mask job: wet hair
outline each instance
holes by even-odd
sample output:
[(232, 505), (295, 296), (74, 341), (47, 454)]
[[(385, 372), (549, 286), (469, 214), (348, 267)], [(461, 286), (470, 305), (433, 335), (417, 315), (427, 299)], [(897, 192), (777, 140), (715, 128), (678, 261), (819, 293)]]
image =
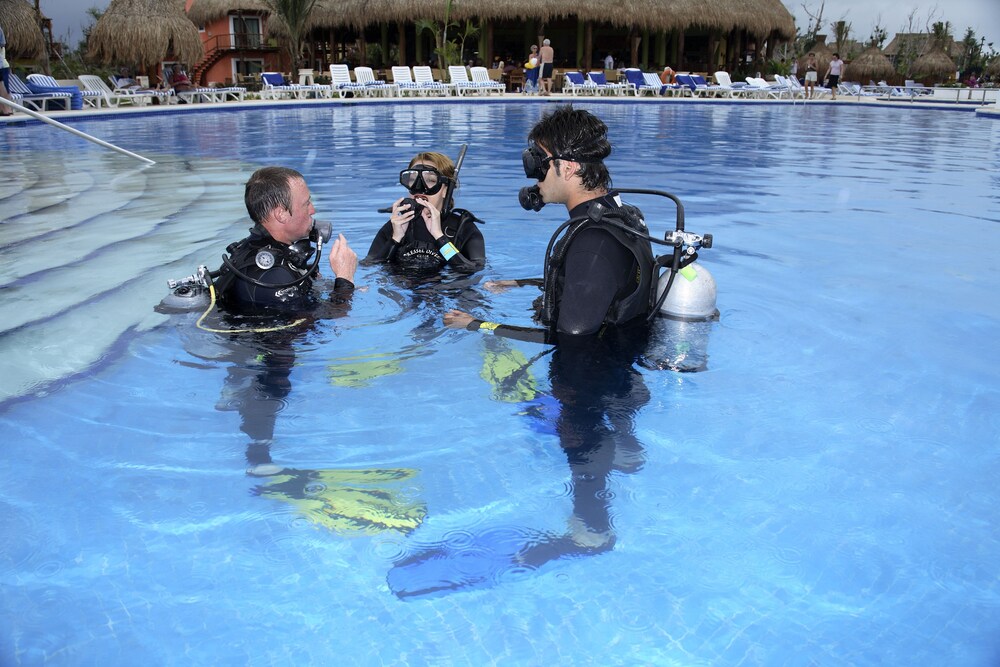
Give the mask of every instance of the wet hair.
[(438, 152), (420, 152), (409, 163), (410, 168), (417, 164), (432, 166), (440, 172), (442, 176), (453, 180), (455, 176), (455, 166), (453, 161), (447, 156)]
[(246, 184), (245, 191), (245, 205), (252, 220), (259, 225), (275, 208), (283, 208), (287, 211), (291, 212), (291, 181), (295, 179), (304, 180), (302, 174), (293, 169), (282, 167), (264, 167), (254, 172)]
[[(544, 115), (535, 125), (529, 133), (528, 139), (546, 149), (553, 155), (559, 155), (580, 164), (579, 174), (586, 189), (591, 190), (605, 189), (610, 190), (613, 184), (607, 168), (602, 161), (612, 153), (612, 147), (607, 137), (608, 128), (604, 122), (589, 112), (581, 109), (575, 109), (570, 105), (562, 105)], [(554, 161), (557, 172), (559, 165)]]

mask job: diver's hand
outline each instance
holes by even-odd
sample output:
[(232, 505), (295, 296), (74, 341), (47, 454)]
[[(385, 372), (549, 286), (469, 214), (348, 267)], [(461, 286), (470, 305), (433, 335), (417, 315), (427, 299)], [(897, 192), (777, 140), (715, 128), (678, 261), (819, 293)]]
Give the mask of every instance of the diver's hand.
[(392, 236), (393, 241), (397, 243), (401, 242), (407, 229), (415, 216), (415, 211), (407, 204), (402, 204), (404, 198), (400, 198), (394, 202), (390, 219), (393, 231)]
[(420, 202), (423, 207), (422, 216), (425, 223), (426, 227), (432, 238), (438, 239), (444, 235), (441, 223), (441, 212), (431, 204), (429, 200), (421, 198)]
[(491, 280), (484, 283), (484, 288), (492, 293), (498, 294), (504, 292), (513, 287), (517, 287), (519, 283), (515, 280)]
[(443, 317), (443, 322), (447, 328), (465, 329), (474, 319), (470, 314), (454, 309), (452, 309), (445, 313)]
[(358, 261), (357, 255), (354, 250), (349, 247), (348, 242), (341, 233), (331, 247), (329, 258), (330, 267), (337, 278), (345, 278), (353, 283)]

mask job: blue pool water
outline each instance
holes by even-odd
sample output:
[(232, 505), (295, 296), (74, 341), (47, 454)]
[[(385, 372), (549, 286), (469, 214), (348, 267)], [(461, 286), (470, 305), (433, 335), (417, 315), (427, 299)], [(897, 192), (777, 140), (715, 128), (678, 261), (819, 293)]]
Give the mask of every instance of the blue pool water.
[[(538, 276), (546, 242), (565, 211), (522, 212), (516, 202), (524, 135), (547, 104), (478, 103), (268, 109), (75, 122), (75, 126), (159, 161), (149, 170), (44, 126), (6, 127), (0, 145), (0, 428), (0, 663), (7, 665), (601, 664), (644, 665), (995, 665), (1000, 658), (1000, 536), (995, 512), (1000, 502), (1000, 307), (995, 256), (1000, 240), (1000, 123), (966, 113), (839, 106), (585, 104), (608, 122), (616, 149), (608, 164), (618, 186), (669, 189), (685, 201), (688, 229), (716, 236), (702, 258), (719, 285), (720, 321), (692, 336), (657, 339), (654, 357), (686, 343), (708, 368), (690, 374), (635, 366), (591, 425), (559, 382), (567, 377), (599, 378), (589, 367), (552, 369), (558, 358), (538, 346), (441, 328), (441, 313), (453, 306), (527, 325), (531, 288), (492, 295), (476, 281), (414, 291), (376, 267), (362, 268), (350, 316), (318, 323), (271, 356), (285, 361), (262, 381), (260, 347), (195, 330), (192, 317), (154, 314), (166, 281), (218, 263), (225, 246), (247, 230), (241, 185), (256, 167), (278, 163), (304, 172), (319, 211), (362, 255), (384, 218), (374, 211), (401, 195), (395, 174), (416, 150), (469, 148), (457, 201), (483, 218), (490, 263), (481, 278)], [(576, 507), (573, 488), (594, 482), (560, 447), (568, 419), (583, 435), (597, 434), (608, 480), (595, 506)], [(277, 480), (248, 476), (247, 417), (274, 431), (268, 454), (293, 472)], [(659, 234), (672, 225), (673, 209), (636, 197)], [(608, 513), (602, 547), (580, 526), (595, 507)], [(381, 526), (353, 502), (379, 495), (378, 518), (410, 531)], [(548, 555), (525, 559), (526, 544)], [(497, 381), (522, 367), (517, 383)]]

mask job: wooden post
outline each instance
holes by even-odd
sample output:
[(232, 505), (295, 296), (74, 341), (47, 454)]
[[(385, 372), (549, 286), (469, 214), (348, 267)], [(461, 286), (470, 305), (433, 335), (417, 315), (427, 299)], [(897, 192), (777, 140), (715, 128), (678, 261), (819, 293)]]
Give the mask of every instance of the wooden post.
[(585, 40), (584, 53), (583, 55), (584, 61), (581, 66), (589, 69), (590, 66), (593, 61), (593, 26), (592, 22), (588, 21), (585, 24)]
[(401, 22), (397, 24), (398, 32), (398, 64), (401, 66), (407, 66), (407, 60), (406, 56), (407, 52), (406, 27), (405, 23)]

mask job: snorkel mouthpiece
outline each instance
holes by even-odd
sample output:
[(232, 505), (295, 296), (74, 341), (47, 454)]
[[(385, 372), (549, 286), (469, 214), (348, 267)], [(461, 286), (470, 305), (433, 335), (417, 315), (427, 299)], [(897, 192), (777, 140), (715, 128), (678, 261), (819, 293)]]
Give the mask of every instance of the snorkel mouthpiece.
[(317, 237), (321, 239), (324, 244), (329, 242), (332, 236), (332, 223), (328, 221), (313, 221), (313, 231)]
[(519, 204), (526, 210), (530, 210), (539, 211), (546, 205), (540, 193), (538, 185), (522, 187), (519, 192)]

